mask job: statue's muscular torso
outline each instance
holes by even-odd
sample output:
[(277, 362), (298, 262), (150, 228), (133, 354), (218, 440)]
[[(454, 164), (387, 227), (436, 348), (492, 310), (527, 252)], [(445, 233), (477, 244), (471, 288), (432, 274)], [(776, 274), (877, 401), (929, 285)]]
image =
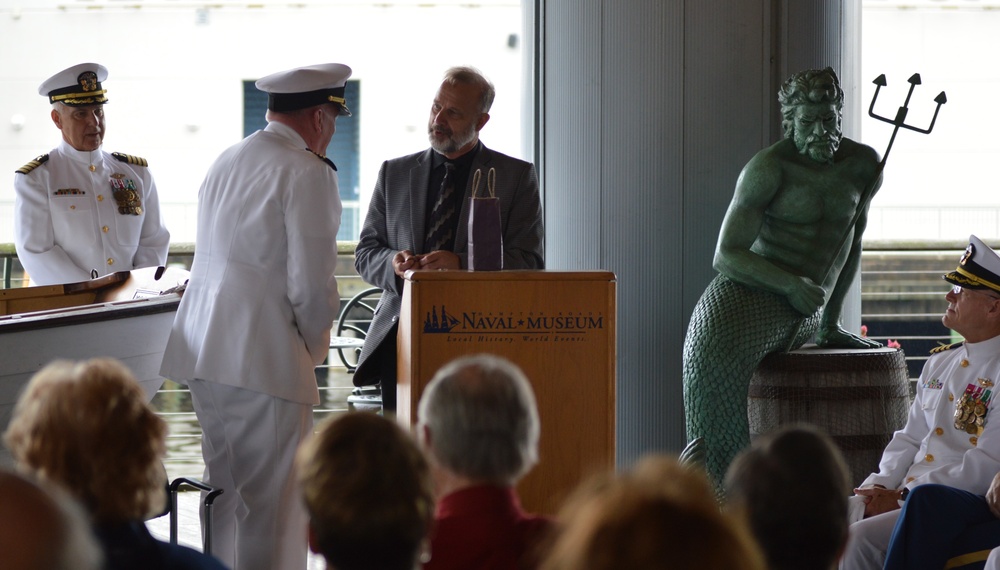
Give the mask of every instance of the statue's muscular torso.
[(878, 154), (869, 147), (844, 138), (830, 162), (819, 161), (798, 152), (794, 140), (787, 138), (755, 154), (741, 172), (733, 200), (724, 220), (714, 265), (720, 273), (742, 284), (786, 296), (791, 304), (805, 315), (810, 315), (830, 298), (844, 267), (855, 262), (861, 250), (856, 240), (868, 220), (865, 214), (859, 217), (857, 227), (849, 227), (866, 188), (878, 172)]
[[(791, 273), (807, 277), (828, 288), (835, 282), (852, 244), (854, 227), (845, 241), (843, 236), (857, 210), (861, 197), (876, 171), (877, 157), (874, 150), (844, 138), (832, 164), (819, 163), (798, 152), (791, 140), (787, 139), (762, 151), (763, 167), (780, 169), (779, 185), (764, 213), (764, 220), (751, 250)], [(838, 246), (842, 246), (832, 271), (828, 271)]]

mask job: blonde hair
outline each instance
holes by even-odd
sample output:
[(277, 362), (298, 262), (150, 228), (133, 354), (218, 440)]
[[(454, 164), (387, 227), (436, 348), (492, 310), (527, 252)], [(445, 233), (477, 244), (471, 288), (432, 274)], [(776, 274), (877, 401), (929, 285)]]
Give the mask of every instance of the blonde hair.
[(95, 522), (117, 522), (140, 520), (152, 512), (161, 510), (165, 500), (165, 474), (161, 462), (165, 452), (166, 424), (148, 405), (143, 391), (130, 371), (118, 361), (109, 357), (77, 362), (62, 360), (51, 363), (34, 375), (17, 403), (4, 440), (22, 469), (32, 473), (41, 480), (58, 485), (81, 502)]
[(706, 568), (724, 568), (734, 570), (765, 570), (763, 557), (746, 528), (736, 519), (720, 511), (711, 486), (703, 473), (681, 465), (673, 459), (662, 456), (652, 456), (639, 463), (630, 473), (618, 476), (601, 475), (585, 483), (572, 494), (559, 515), (560, 529), (541, 570), (611, 570), (622, 568), (649, 570), (692, 570)]

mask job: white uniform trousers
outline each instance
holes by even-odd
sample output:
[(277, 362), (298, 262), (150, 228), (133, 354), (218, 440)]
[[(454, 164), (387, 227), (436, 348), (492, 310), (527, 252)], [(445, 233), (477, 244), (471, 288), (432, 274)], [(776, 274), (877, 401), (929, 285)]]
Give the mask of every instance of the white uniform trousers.
[(985, 563), (984, 570), (1000, 570), (1000, 547), (992, 549)]
[(895, 510), (855, 522), (849, 526), (849, 537), (845, 551), (839, 566), (840, 570), (881, 570), (884, 564), (888, 547), (893, 530), (900, 514), (902, 509)]
[(203, 431), (202, 447), (205, 464), (205, 482), (224, 491), (213, 503), (213, 538), (212, 553), (233, 570), (305, 570), (307, 563), (307, 515), (293, 471), (294, 456), (299, 444), (313, 432), (312, 405), (293, 402), (262, 393), (202, 380), (191, 380), (189, 385), (195, 410)]

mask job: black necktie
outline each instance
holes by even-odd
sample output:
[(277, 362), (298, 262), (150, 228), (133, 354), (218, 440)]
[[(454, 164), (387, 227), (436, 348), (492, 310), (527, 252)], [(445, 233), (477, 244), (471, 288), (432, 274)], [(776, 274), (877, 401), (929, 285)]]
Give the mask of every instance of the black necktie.
[(454, 199), (455, 192), (454, 175), (455, 164), (448, 162), (444, 162), (445, 172), (438, 195), (435, 201), (427, 221), (427, 228), (424, 246), (424, 253), (440, 250), (452, 250), (457, 214), (457, 206), (460, 202)]

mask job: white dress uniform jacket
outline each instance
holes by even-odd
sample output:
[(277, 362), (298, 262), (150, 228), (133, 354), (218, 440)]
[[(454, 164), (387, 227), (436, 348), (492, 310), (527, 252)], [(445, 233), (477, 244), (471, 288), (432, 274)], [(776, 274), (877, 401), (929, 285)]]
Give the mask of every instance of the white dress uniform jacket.
[[(156, 186), (147, 167), (129, 162), (128, 157), (123, 161), (100, 149), (93, 151), (78, 151), (63, 140), (45, 159), (41, 157), (15, 175), (15, 244), (19, 259), (34, 285), (60, 284), (89, 280), (93, 269), (100, 275), (165, 264), (169, 245), (169, 233), (162, 222)], [(132, 186), (140, 203), (138, 208), (122, 213), (113, 193), (112, 181)]]
[(340, 302), (334, 272), (337, 260), (337, 235), (342, 211), (335, 169), (307, 149), (304, 140), (288, 126), (273, 122), (226, 150), (213, 165), (200, 189), (197, 240), (190, 281), (182, 299), (166, 348), (160, 375), (176, 380), (199, 379), (238, 387), (305, 404), (320, 403), (314, 369), (328, 355), (330, 329)]
[(996, 394), (1000, 386), (1000, 336), (977, 343), (965, 343), (931, 355), (923, 368), (916, 390), (916, 395), (905, 426), (894, 434), (881, 459), (878, 472), (869, 476), (861, 486), (879, 484), (890, 489), (915, 486), (927, 483), (943, 484), (978, 494), (985, 494), (993, 478), (1000, 470), (1000, 412), (995, 411), (1000, 402), (996, 397), (986, 412), (984, 430), (980, 436), (954, 427), (956, 406), (969, 385), (986, 388)]

